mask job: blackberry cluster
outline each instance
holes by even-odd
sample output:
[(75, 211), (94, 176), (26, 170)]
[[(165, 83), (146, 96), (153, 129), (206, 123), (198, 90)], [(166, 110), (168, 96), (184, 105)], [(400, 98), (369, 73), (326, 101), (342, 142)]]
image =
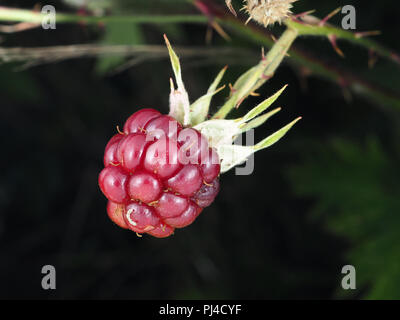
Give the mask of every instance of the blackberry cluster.
[(163, 238), (172, 235), (175, 228), (182, 228), (189, 225), (197, 218), (204, 208), (210, 205), (214, 200), (219, 191), (219, 181), (220, 165), (218, 155), (214, 149), (210, 148), (207, 139), (198, 131), (193, 128), (185, 128), (171, 116), (161, 114), (155, 109), (142, 109), (129, 117), (124, 126), (123, 131), (113, 136), (108, 143), (105, 149), (104, 160), (104, 167), (99, 176), (99, 186), (108, 200), (107, 211), (110, 219), (122, 228), (129, 229), (139, 234), (146, 233), (156, 237)]

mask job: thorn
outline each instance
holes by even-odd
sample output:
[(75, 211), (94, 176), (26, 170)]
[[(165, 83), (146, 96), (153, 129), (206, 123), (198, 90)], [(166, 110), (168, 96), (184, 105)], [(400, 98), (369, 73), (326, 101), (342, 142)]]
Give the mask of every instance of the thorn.
[(338, 13), (342, 8), (340, 7), (334, 10), (330, 13), (324, 18), (320, 21), (318, 25), (320, 26), (324, 26), (328, 20)]
[(119, 166), (120, 164), (121, 163), (116, 163), (110, 162), (110, 165), (115, 166)]
[(233, 1), (231, 0), (225, 0), (225, 2), (228, 8), (232, 14), (236, 17), (237, 17), (237, 14), (234, 8), (233, 7), (231, 2)]
[(222, 28), (216, 21), (211, 21), (210, 23), (211, 25), (219, 35), (227, 41), (231, 41), (231, 39), (230, 37)]
[(310, 14), (314, 13), (317, 10), (311, 10), (304, 12), (294, 15), (293, 17), (296, 21), (299, 18), (301, 18)]
[(274, 76), (272, 75), (268, 75), (270, 76), (263, 74), (262, 73), (261, 78), (264, 80), (268, 80), (272, 78)]
[(252, 96), (259, 96), (261, 95), (255, 92), (250, 92), (249, 95)]
[(328, 38), (332, 45), (336, 53), (343, 58), (344, 58), (344, 53), (342, 51), (337, 45), (336, 39), (337, 39), (336, 35), (332, 34), (328, 35)]
[(376, 36), (381, 34), (381, 31), (377, 30), (373, 31), (358, 32), (354, 33), (354, 34), (356, 38), (360, 38), (368, 36)]
[(172, 77), (170, 77), (170, 86), (171, 92), (174, 92), (175, 90), (174, 83)]
[(217, 88), (214, 92), (215, 94), (223, 90), (224, 88), (225, 90), (226, 85), (222, 85), (221, 87)]
[(368, 66), (371, 70), (374, 67), (378, 59), (378, 57), (376, 53), (373, 49), (370, 49), (369, 52)]
[(137, 237), (142, 238), (142, 235), (137, 232), (136, 233)]
[(41, 11), (41, 5), (38, 3), (36, 3), (33, 8), (34, 13), (35, 12), (37, 12)]
[(207, 27), (205, 39), (205, 43), (208, 45), (210, 45), (212, 41), (213, 34), (213, 30), (210, 24), (208, 24)]
[(116, 126), (116, 127), (119, 134), (124, 135), (126, 134), (120, 130), (119, 125)]
[(243, 99), (239, 100), (235, 107), (235, 109), (238, 109), (245, 99), (246, 98), (241, 98)]
[(263, 46), (261, 49), (261, 60), (265, 60), (265, 50)]
[(213, 184), (209, 184), (205, 181), (203, 179), (203, 184), (210, 187), (213, 187)]
[(251, 16), (246, 20), (245, 25), (247, 25), (252, 19), (252, 17)]
[(149, 206), (153, 206), (156, 207), (156, 205), (157, 205), (159, 201), (157, 200), (155, 201), (149, 202), (148, 204)]
[(272, 34), (271, 35), (271, 40), (272, 38), (273, 42), (277, 42), (277, 41), (276, 37)]
[(166, 43), (167, 47), (171, 47), (169, 40), (166, 35), (165, 33), (163, 36)]

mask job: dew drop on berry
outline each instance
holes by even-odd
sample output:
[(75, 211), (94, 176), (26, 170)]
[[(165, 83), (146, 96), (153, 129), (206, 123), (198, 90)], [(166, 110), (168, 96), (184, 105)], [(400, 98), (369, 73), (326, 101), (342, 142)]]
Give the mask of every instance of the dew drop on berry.
[(203, 180), (200, 169), (197, 165), (189, 164), (184, 166), (178, 171), (176, 175), (167, 180), (166, 185), (172, 189), (172, 191), (179, 193), (184, 196), (191, 196), (195, 194), (199, 190), (203, 183)]
[(153, 201), (157, 200), (161, 193), (163, 188), (162, 184), (157, 177), (153, 174), (144, 171), (140, 171), (135, 173), (129, 178), (128, 187), (128, 193), (131, 199), (135, 199), (147, 203), (153, 202)]
[(139, 132), (143, 132), (143, 130), (147, 123), (151, 120), (161, 115), (162, 114), (158, 111), (153, 109), (146, 108), (148, 109), (143, 109), (136, 112), (129, 117), (125, 123), (124, 128), (124, 133), (126, 134)]
[(117, 166), (111, 166), (104, 168), (101, 172), (99, 176), (99, 185), (102, 191), (107, 198), (112, 201), (118, 203), (124, 203), (128, 198), (126, 189), (127, 181), (128, 176), (125, 173), (120, 166), (116, 167)]

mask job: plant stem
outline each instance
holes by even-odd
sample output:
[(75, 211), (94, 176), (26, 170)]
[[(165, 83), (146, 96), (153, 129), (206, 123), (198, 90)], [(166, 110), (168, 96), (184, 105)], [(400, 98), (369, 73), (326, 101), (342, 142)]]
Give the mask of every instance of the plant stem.
[[(264, 45), (268, 47), (273, 47), (273, 42), (268, 35), (267, 31), (250, 24), (246, 26), (241, 21), (218, 6), (209, 1), (203, 0), (188, 0), (188, 2), (195, 4), (199, 7), (200, 3), (207, 11), (201, 10), (204, 15), (183, 15), (163, 16), (151, 15), (129, 16), (107, 16), (103, 17), (83, 16), (71, 14), (57, 13), (57, 22), (61, 23), (74, 22), (96, 23), (103, 22), (118, 21), (140, 23), (200, 23), (204, 24), (208, 23), (210, 18), (215, 18), (215, 20), (227, 27), (232, 28), (235, 32), (259, 45)], [(348, 71), (341, 70), (332, 64), (328, 65), (319, 57), (313, 56), (296, 48), (292, 48), (289, 53), (291, 57), (288, 61), (297, 68), (307, 68), (313, 74), (330, 80), (336, 83), (346, 83), (348, 87), (355, 89), (359, 92), (372, 98), (379, 103), (400, 108), (400, 97), (395, 92), (391, 92), (382, 87), (355, 75)], [(383, 47), (375, 42), (352, 33), (328, 26), (319, 26), (313, 27), (286, 20), (287, 25), (294, 28), (299, 31), (299, 35), (326, 36), (333, 33), (337, 38), (357, 43), (384, 56), (389, 57), (394, 61), (399, 63), (400, 59), (398, 55), (390, 50)], [(35, 11), (12, 8), (7, 8), (0, 5), (0, 21), (15, 22), (23, 22), (34, 23), (40, 25), (45, 15)]]
[[(209, 20), (201, 15), (131, 15), (123, 16), (117, 15), (96, 17), (98, 16), (81, 16), (74, 14), (56, 13), (56, 23), (75, 23), (79, 22), (92, 23), (97, 23), (101, 22), (105, 23), (110, 22), (120, 22), (143, 23), (186, 23), (205, 23)], [(36, 11), (12, 8), (0, 7), (0, 21), (17, 22), (24, 22), (40, 24), (48, 18), (48, 15)]]
[(291, 45), (297, 37), (298, 33), (295, 29), (287, 28), (286, 30), (264, 58), (263, 58), (253, 71), (259, 75), (256, 79), (250, 79), (253, 81), (246, 90), (245, 92), (239, 91), (233, 93), (231, 97), (217, 113), (212, 117), (215, 118), (222, 119), (226, 117), (232, 109), (238, 106), (246, 97), (259, 88), (269, 79), (271, 78), (286, 55)]
[(304, 23), (300, 23), (291, 19), (287, 19), (285, 22), (286, 25), (297, 30), (300, 36), (322, 36), (327, 37), (332, 35), (339, 39), (345, 40), (355, 44), (366, 48), (366, 49), (374, 51), (381, 56), (386, 58), (391, 59), (395, 62), (399, 63), (399, 58), (394, 52), (375, 42), (366, 37), (367, 35), (372, 34), (379, 34), (379, 32), (355, 32), (355, 33), (338, 28), (334, 26), (328, 24), (324, 25), (319, 25), (314, 23), (321, 21), (317, 18), (312, 16), (307, 16), (302, 19), (306, 21)]

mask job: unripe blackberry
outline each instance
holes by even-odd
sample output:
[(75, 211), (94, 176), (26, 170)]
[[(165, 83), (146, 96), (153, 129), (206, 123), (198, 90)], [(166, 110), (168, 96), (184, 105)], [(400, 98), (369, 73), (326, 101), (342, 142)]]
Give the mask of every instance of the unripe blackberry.
[(123, 132), (112, 137), (105, 149), (104, 160), (105, 167), (99, 175), (99, 181), (100, 189), (109, 200), (107, 211), (111, 220), (121, 227), (129, 229), (139, 234), (146, 233), (159, 238), (167, 237), (173, 234), (175, 228), (182, 228), (189, 225), (196, 219), (203, 209), (211, 204), (219, 191), (219, 185), (218, 176), (220, 172), (219, 157), (215, 150), (209, 147), (207, 139), (198, 131), (193, 128), (187, 128), (183, 129), (181, 124), (170, 116), (162, 115), (157, 111), (152, 109), (143, 109), (130, 116), (124, 126)]

